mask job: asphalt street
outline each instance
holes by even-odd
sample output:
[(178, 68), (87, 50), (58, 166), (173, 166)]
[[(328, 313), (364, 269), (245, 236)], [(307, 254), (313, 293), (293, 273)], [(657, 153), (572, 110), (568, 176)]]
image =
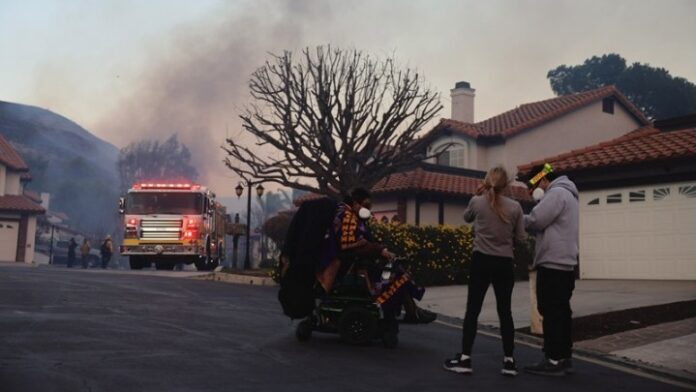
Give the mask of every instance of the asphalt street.
[[(104, 271), (3, 267), (0, 271), (0, 391), (414, 391), (666, 391), (681, 390), (676, 387), (593, 363), (576, 360), (576, 375), (550, 378), (522, 374), (514, 379), (500, 376), (501, 346), (499, 339), (479, 335), (475, 344), (473, 376), (464, 376), (442, 371), (442, 361), (458, 350), (461, 330), (442, 324), (402, 326), (399, 348), (390, 350), (377, 343), (366, 348), (343, 344), (335, 334), (315, 334), (308, 343), (298, 343), (294, 336), (294, 324), (282, 314), (276, 299), (277, 288), (229, 284), (210, 281), (152, 276), (145, 272), (138, 274), (112, 274)], [(520, 366), (540, 359), (539, 349), (518, 344), (516, 354)]]

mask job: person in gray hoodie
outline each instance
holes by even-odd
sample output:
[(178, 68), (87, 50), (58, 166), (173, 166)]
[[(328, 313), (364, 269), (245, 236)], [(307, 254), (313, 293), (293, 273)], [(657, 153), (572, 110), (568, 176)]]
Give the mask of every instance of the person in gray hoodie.
[(545, 358), (536, 365), (525, 367), (525, 371), (533, 374), (561, 376), (572, 372), (572, 313), (570, 301), (575, 284), (575, 270), (578, 260), (579, 212), (578, 191), (574, 183), (566, 176), (556, 176), (549, 164), (544, 164), (534, 168), (531, 172), (532, 178), (527, 183), (533, 191), (534, 198), (538, 202), (529, 215), (523, 216), (526, 229), (536, 237), (534, 268), (537, 272), (537, 306), (543, 320)]

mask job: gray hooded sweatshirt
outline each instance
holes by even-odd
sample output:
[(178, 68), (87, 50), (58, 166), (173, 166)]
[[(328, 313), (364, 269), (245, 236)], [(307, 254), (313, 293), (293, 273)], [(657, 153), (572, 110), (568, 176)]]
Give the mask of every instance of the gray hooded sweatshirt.
[(578, 191), (574, 183), (565, 176), (561, 176), (551, 182), (540, 202), (533, 209), (530, 214), (524, 216), (524, 223), (527, 230), (536, 234), (536, 239), (534, 267), (542, 266), (548, 268), (572, 271), (577, 264), (579, 229), (579, 212)]

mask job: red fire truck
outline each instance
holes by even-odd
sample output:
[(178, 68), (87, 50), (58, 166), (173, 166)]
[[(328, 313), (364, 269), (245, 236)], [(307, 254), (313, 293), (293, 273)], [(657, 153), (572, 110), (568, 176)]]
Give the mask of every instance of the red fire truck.
[(215, 194), (199, 184), (184, 183), (142, 182), (134, 185), (120, 201), (119, 210), (123, 217), (124, 229), (124, 239), (119, 248), (121, 255), (129, 256), (131, 269), (141, 269), (154, 263), (157, 269), (173, 269), (176, 264), (182, 263), (189, 264), (194, 263), (198, 270), (212, 270), (224, 260), (224, 242), (226, 215), (225, 207), (215, 201)]

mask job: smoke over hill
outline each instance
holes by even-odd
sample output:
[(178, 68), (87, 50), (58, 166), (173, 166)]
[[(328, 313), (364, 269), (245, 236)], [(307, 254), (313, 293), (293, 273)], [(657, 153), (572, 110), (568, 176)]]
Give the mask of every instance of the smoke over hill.
[(200, 181), (209, 184), (219, 193), (233, 194), (232, 188), (236, 185), (233, 174), (222, 165), (224, 154), (219, 147), (223, 144), (228, 131), (231, 137), (241, 137), (238, 113), (248, 101), (247, 84), (250, 74), (266, 60), (269, 52), (276, 52), (297, 47), (303, 34), (303, 23), (307, 20), (330, 12), (326, 5), (315, 3), (310, 7), (303, 1), (287, 1), (278, 8), (278, 2), (248, 2), (241, 10), (239, 5), (229, 6), (212, 25), (181, 28), (172, 38), (173, 45), (155, 52), (149, 67), (144, 71), (134, 92), (114, 111), (101, 120), (95, 128), (103, 135), (114, 135), (111, 140), (119, 139), (121, 146), (143, 138), (163, 140), (175, 133), (191, 149), (193, 163), (200, 174)]
[(115, 218), (114, 212), (118, 196), (115, 162), (118, 152), (116, 147), (96, 137), (74, 122), (62, 116), (41, 108), (0, 101), (0, 133), (13, 144), (30, 168), (33, 179), (27, 188), (35, 191), (52, 193), (50, 209), (67, 213), (75, 227), (92, 233), (108, 231), (114, 228)]

